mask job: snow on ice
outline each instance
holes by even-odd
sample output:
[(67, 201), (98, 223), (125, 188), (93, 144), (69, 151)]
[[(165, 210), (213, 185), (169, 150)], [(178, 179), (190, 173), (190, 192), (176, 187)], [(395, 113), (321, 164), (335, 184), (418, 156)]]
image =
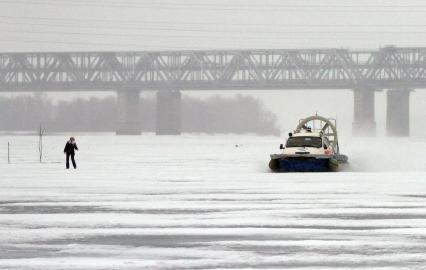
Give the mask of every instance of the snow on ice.
[[(178, 137), (145, 134), (141, 136), (87, 135), (75, 136), (80, 149), (76, 156), (78, 170), (66, 170), (62, 150), (67, 136), (47, 136), (44, 140), (44, 164), (37, 163), (37, 136), (0, 136), (0, 153), (4, 154), (4, 160), (0, 160), (0, 269), (231, 269), (261, 268), (266, 269), (426, 269), (426, 163), (424, 156), (426, 141), (419, 139), (353, 139), (340, 142), (342, 151), (350, 157), (350, 165), (343, 173), (275, 174), (268, 171), (269, 154), (278, 151), (279, 137), (185, 135)], [(7, 164), (6, 149), (8, 140), (11, 142), (11, 164)]]

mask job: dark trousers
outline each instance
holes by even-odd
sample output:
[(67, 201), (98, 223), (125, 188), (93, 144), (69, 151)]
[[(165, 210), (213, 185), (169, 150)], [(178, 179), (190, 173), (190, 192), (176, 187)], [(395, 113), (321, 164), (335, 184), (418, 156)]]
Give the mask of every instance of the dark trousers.
[(71, 159), (74, 169), (76, 169), (76, 163), (74, 158), (74, 154), (68, 154), (67, 152), (66, 157), (66, 168), (69, 169), (69, 159), (71, 156)]

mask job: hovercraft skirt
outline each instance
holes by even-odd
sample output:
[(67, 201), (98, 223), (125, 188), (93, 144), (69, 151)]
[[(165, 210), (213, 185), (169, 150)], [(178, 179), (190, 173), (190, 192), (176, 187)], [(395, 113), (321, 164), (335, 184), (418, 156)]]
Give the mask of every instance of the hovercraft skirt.
[(270, 169), (275, 172), (325, 172), (336, 171), (338, 166), (338, 162), (331, 157), (327, 157), (323, 156), (317, 157), (310, 156), (306, 157), (294, 156), (288, 157), (278, 156), (273, 157), (271, 155), (271, 160), (269, 164)]
[(325, 172), (329, 171), (329, 164), (328, 159), (302, 158), (291, 158), (287, 159), (280, 159), (279, 162), (280, 171), (285, 172)]

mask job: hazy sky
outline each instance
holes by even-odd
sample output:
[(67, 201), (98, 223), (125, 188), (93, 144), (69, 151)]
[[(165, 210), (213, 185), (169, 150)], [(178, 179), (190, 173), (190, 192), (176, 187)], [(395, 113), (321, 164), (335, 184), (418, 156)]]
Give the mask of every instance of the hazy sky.
[(389, 44), (404, 46), (423, 46), (426, 40), (425, 23), (426, 3), (420, 0), (394, 1), (363, 0), (359, 1), (332, 1), (306, 0), (290, 1), (276, 0), (272, 1), (236, 0), (230, 1), (218, 0), (212, 1), (178, 0), (8, 0), (0, 0), (0, 17), (2, 37), (1, 51), (104, 50), (138, 50), (226, 48), (295, 48), (304, 47), (375, 48)]
[[(251, 0), (215, 1), (177, 0), (42, 0), (0, 0), (0, 31), (2, 38), (0, 44), (0, 51), (80, 51), (117, 50), (147, 50), (275, 48), (330, 48), (374, 49), (388, 45), (426, 47), (426, 2), (418, 0), (396, 1), (362, 0), (358, 1), (318, 0), (304, 0), (292, 1), (280, 0), (258, 1)], [(304, 114), (317, 111), (346, 120), (347, 129), (351, 128), (352, 108), (351, 91), (342, 91), (310, 91), (308, 95), (299, 91), (271, 92), (259, 95), (272, 110), (279, 115), (284, 128), (293, 125), (293, 121)], [(414, 119), (426, 120), (426, 89), (412, 94), (412, 115)], [(378, 93), (377, 117), (383, 125), (385, 106), (384, 94)]]

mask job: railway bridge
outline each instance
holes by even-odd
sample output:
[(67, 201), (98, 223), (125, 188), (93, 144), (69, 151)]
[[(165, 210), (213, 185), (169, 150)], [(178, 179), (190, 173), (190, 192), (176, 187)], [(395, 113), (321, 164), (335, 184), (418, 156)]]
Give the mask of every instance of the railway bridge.
[(157, 91), (157, 134), (180, 134), (180, 107), (181, 91), (190, 90), (232, 90), (245, 91), (249, 90), (332, 89), (339, 91), (353, 91), (354, 111), (353, 134), (373, 136), (376, 132), (374, 109), (376, 91), (387, 91), (387, 134), (394, 136), (409, 136), (409, 95), (412, 90), (426, 88), (426, 48), (401, 48), (390, 46), (373, 50), (317, 49), (223, 50), (108, 52), (52, 52), (0, 53), (0, 92), (75, 91), (117, 91), (119, 115), (116, 134), (140, 134), (140, 124), (138, 119), (139, 97), (141, 91)]

